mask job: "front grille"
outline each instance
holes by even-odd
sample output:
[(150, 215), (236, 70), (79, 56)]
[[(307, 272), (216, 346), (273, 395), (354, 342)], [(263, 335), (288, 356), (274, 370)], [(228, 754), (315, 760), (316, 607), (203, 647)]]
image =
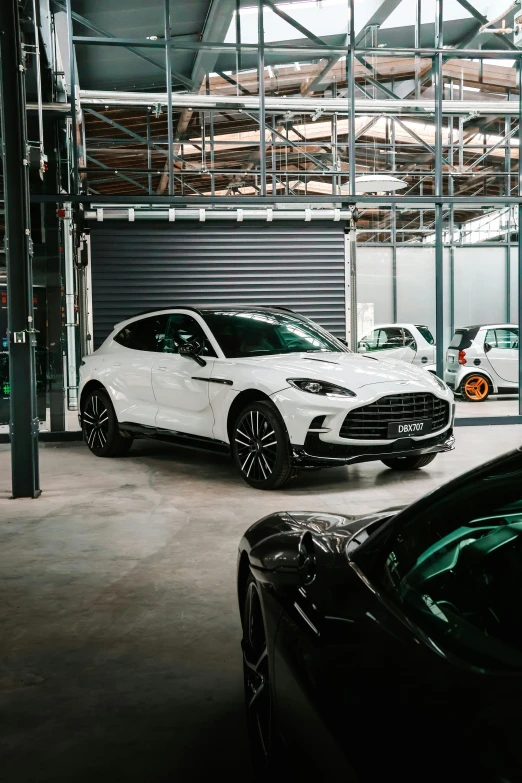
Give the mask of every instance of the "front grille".
[(424, 419), (432, 419), (432, 434), (442, 429), (449, 423), (450, 411), (449, 403), (429, 393), (410, 393), (386, 396), (368, 405), (355, 409), (346, 416), (340, 431), (340, 437), (361, 440), (387, 440), (388, 424), (394, 422), (409, 422)]

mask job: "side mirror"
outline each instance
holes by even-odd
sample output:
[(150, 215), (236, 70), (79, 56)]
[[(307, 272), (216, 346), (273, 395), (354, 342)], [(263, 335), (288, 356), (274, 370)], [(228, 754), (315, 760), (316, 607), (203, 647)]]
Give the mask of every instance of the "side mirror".
[(486, 342), (484, 345), (484, 350), (487, 354), (487, 352), (491, 351), (492, 347), (492, 345)]
[(307, 531), (303, 533), (297, 532), (278, 533), (263, 540), (250, 551), (250, 564), (258, 581), (271, 584), (275, 587), (300, 586), (307, 585), (314, 581), (316, 574), (316, 558), (315, 547), (311, 533)]
[(359, 353), (366, 353), (368, 349), (367, 344), (365, 343), (359, 343), (357, 351)]
[(196, 341), (194, 341), (189, 343), (185, 343), (179, 346), (179, 355), (185, 356), (193, 359), (201, 366), (206, 366), (206, 362), (200, 355), (203, 349), (203, 347)]
[(340, 342), (344, 345), (348, 347), (348, 343), (346, 339), (344, 338), (338, 338), (339, 342)]
[(413, 351), (417, 351), (418, 348), (417, 345), (416, 341), (412, 341), (409, 346)]

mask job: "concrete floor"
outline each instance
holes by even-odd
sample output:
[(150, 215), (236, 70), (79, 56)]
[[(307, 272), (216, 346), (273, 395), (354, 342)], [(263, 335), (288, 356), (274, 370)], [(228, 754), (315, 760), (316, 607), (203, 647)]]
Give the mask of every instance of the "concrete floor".
[(522, 426), (458, 428), (456, 452), (438, 457), (428, 469), (403, 476), (374, 463), (303, 475), (291, 489), (269, 493), (252, 490), (237, 477), (229, 460), (150, 442), (137, 442), (128, 458), (102, 461), (91, 456), (82, 444), (49, 444), (41, 449), (42, 498), (35, 500), (10, 500), (9, 448), (0, 445), (0, 773), (3, 783), (58, 781), (185, 781), (225, 775), (232, 781), (249, 769), (243, 718), (239, 621), (235, 596), (235, 566), (238, 540), (246, 527), (261, 516), (280, 508), (362, 513), (411, 501), (451, 477), (522, 443)]

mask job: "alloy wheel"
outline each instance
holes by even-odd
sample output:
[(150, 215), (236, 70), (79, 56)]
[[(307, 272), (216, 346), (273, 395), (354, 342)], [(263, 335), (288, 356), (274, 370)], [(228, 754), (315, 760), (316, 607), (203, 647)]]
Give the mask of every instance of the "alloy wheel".
[(277, 457), (278, 442), (274, 429), (267, 417), (260, 411), (250, 410), (239, 420), (235, 433), (235, 439), (240, 467), (245, 476), (256, 481), (265, 481), (270, 477), (274, 470)]
[(271, 702), (267, 647), (265, 631), (259, 595), (256, 584), (250, 581), (247, 591), (244, 620), (244, 637), (242, 642), (244, 671), (245, 696), (250, 738), (256, 762), (262, 766), (267, 766), (270, 757), (271, 727)]
[(103, 400), (96, 395), (91, 395), (83, 412), (83, 421), (86, 441), (89, 447), (94, 450), (98, 450), (102, 449), (106, 446), (109, 436), (109, 413)]
[(477, 401), (481, 401), (487, 397), (489, 388), (487, 380), (483, 377), (478, 375), (472, 375), (466, 379), (464, 386), (464, 390), (468, 398)]

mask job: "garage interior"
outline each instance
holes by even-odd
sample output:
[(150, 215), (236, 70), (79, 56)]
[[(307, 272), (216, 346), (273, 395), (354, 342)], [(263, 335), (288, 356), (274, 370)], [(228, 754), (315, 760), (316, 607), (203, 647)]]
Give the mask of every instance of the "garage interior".
[(282, 509), (320, 510), (355, 515), (409, 503), (455, 476), (521, 444), (522, 419), (520, 346), (510, 368), (516, 393), (491, 394), (480, 405), (457, 399), (456, 448), (424, 471), (400, 475), (375, 462), (301, 474), (289, 490), (262, 493), (240, 482), (228, 456), (201, 453), (154, 441), (138, 441), (127, 458), (96, 461), (84, 445), (78, 419), (78, 374), (82, 358), (97, 349), (117, 323), (142, 311), (177, 305), (226, 307), (278, 305), (310, 317), (356, 350), (378, 324), (424, 324), (434, 336), (434, 372), (444, 377), (446, 351), (457, 328), (474, 324), (519, 325), (521, 316), (522, 105), (522, 8), (502, 2), (498, 18), (486, 17), (488, 3), (478, 0), (169, 0), (6, 0), (0, 5), (3, 209), (0, 218), (6, 241), (0, 262), (0, 577), (2, 587), (0, 681), (2, 778), (7, 781), (108, 780), (164, 781), (208, 774), (251, 775), (242, 690), (240, 627), (235, 580), (238, 541), (247, 527), (265, 514)]

